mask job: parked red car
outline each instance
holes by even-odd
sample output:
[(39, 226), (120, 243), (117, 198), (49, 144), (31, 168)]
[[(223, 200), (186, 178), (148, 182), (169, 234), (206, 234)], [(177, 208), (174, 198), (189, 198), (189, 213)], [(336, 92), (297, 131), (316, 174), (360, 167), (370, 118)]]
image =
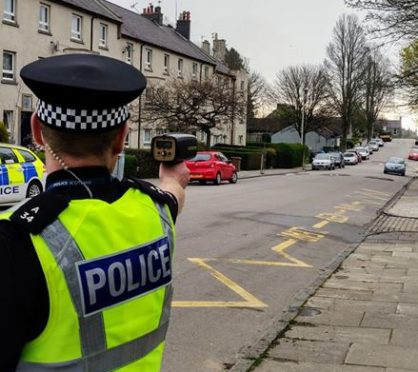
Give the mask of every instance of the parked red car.
[(408, 158), (410, 160), (418, 160), (418, 149), (414, 148), (412, 148), (409, 153)]
[(218, 186), (223, 180), (227, 180), (231, 183), (236, 183), (238, 179), (236, 168), (226, 156), (220, 152), (212, 151), (207, 151), (203, 152), (198, 152), (195, 158), (185, 162), (190, 172), (190, 181), (198, 181), (203, 184), (207, 181), (212, 181)]

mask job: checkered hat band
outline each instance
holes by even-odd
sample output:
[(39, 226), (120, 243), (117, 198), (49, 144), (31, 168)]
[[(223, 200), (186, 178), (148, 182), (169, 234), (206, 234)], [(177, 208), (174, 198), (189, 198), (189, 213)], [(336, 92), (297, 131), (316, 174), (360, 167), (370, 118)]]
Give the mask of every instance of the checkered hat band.
[(40, 100), (38, 104), (37, 111), (38, 116), (42, 122), (49, 126), (59, 129), (72, 131), (76, 132), (101, 131), (107, 130), (117, 126), (123, 123), (129, 119), (129, 111), (127, 106), (122, 106), (118, 108), (98, 110), (74, 109), (61, 107), (52, 105)]

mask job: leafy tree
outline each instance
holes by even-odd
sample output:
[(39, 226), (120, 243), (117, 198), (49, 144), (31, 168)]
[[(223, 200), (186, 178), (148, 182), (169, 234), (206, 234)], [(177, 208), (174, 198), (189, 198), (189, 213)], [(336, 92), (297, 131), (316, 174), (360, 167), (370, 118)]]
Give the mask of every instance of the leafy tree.
[(353, 7), (368, 10), (367, 18), (372, 24), (372, 32), (378, 33), (379, 35), (388, 37), (397, 40), (404, 38), (413, 40), (418, 38), (418, 1), (414, 0), (345, 0), (346, 4)]
[[(207, 143), (209, 147), (213, 129), (223, 129), (236, 119), (245, 114), (245, 98), (235, 92), (229, 79), (217, 76), (212, 80), (208, 80), (200, 82), (192, 80), (175, 79), (162, 83), (151, 88), (142, 111), (142, 119), (146, 122), (150, 122), (155, 123), (158, 129), (172, 131), (182, 131), (188, 133), (199, 131), (206, 133)], [(138, 111), (134, 107), (132, 111)], [(135, 116), (131, 119), (135, 122)]]
[(8, 143), (9, 141), (9, 133), (4, 123), (0, 121), (0, 142), (4, 143)]
[(339, 19), (333, 31), (332, 40), (327, 48), (327, 58), (325, 62), (328, 70), (329, 80), (329, 102), (330, 106), (341, 119), (342, 133), (341, 147), (345, 150), (348, 134), (352, 131), (353, 118), (353, 114), (356, 108), (360, 106), (362, 99), (362, 90), (366, 68), (369, 49), (366, 44), (365, 33), (357, 17), (353, 15), (342, 15)]
[(405, 90), (409, 104), (414, 107), (418, 107), (418, 39), (412, 43), (401, 52), (401, 66), (400, 79), (401, 85)]
[(236, 71), (243, 70), (245, 67), (243, 58), (237, 50), (233, 48), (226, 50), (225, 59), (225, 63), (231, 70)]

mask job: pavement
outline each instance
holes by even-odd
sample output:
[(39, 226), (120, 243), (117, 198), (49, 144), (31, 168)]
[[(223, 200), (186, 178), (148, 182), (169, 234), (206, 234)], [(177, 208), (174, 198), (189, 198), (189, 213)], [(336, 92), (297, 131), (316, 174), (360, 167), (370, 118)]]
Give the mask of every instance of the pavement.
[(268, 345), (264, 345), (264, 352), (259, 344), (258, 352), (237, 364), (231, 371), (282, 372), (397, 372), (418, 371), (418, 178), (413, 178), (408, 184), (384, 209), (374, 222), (369, 226), (365, 239), (339, 266), (335, 267), (307, 302), (293, 310), (293, 315), (278, 322), (274, 341)]

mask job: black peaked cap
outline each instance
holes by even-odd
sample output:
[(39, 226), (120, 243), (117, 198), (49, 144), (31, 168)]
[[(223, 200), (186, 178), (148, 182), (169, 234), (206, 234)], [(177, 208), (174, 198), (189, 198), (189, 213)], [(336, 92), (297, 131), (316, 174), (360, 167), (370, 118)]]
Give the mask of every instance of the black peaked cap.
[(125, 62), (115, 59), (98, 55), (84, 54), (69, 54), (42, 59), (26, 65), (19, 74), (25, 83), (39, 99), (51, 105), (77, 109), (98, 110), (118, 107), (128, 104), (141, 94), (146, 87), (146, 79), (140, 71)]

